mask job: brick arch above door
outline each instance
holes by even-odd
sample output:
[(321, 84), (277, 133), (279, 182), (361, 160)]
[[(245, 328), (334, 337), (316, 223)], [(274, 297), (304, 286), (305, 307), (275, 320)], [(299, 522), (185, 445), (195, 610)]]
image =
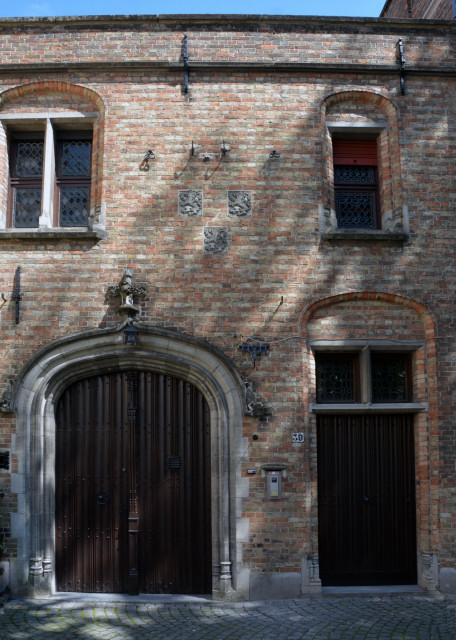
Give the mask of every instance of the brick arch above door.
[[(306, 339), (308, 347), (304, 366), (307, 382), (303, 390), (303, 406), (316, 441), (316, 418), (322, 409), (315, 402), (316, 393), (314, 352), (324, 351), (330, 353), (369, 350), (376, 352), (397, 352), (406, 351), (413, 353), (417, 399), (422, 405), (422, 409), (415, 412), (414, 422), (415, 440), (415, 469), (417, 481), (417, 512), (419, 525), (417, 529), (418, 549), (418, 582), (426, 588), (427, 576), (432, 574), (431, 583), (437, 584), (437, 550), (439, 546), (440, 529), (438, 507), (438, 488), (432, 479), (439, 469), (439, 411), (437, 377), (436, 346), (437, 337), (436, 322), (431, 312), (422, 302), (394, 293), (368, 290), (364, 291), (351, 291), (322, 298), (311, 303), (303, 309), (300, 319), (300, 335)], [(372, 414), (386, 412), (384, 408), (359, 403), (358, 413)], [(347, 405), (346, 411), (353, 409), (355, 405)], [(337, 411), (345, 412), (338, 406)], [(411, 405), (410, 412), (416, 411)], [(429, 569), (425, 563), (432, 565)]]
[(12, 405), (17, 414), (17, 451), (19, 458), (17, 482), (28, 488), (15, 522), (13, 534), (18, 540), (18, 558), (12, 567), (12, 586), (15, 593), (33, 593), (38, 589), (55, 590), (54, 562), (55, 408), (65, 388), (75, 381), (104, 372), (147, 370), (178, 377), (191, 383), (204, 394), (210, 412), (212, 452), (212, 533), (213, 566), (217, 568), (213, 582), (213, 596), (226, 597), (232, 592), (231, 568), (235, 563), (236, 523), (231, 479), (235, 473), (235, 463), (244, 407), (243, 385), (239, 375), (229, 360), (216, 348), (204, 341), (162, 328), (140, 327), (140, 343), (135, 346), (123, 344), (123, 331), (118, 328), (88, 331), (55, 341), (37, 353), (24, 368), (16, 382)]

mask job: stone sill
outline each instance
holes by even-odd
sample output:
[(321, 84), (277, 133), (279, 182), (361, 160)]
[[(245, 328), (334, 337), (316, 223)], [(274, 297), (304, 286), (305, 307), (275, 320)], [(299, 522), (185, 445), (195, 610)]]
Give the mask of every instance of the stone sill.
[(282, 471), (287, 469), (287, 464), (285, 463), (278, 462), (276, 463), (272, 462), (270, 463), (263, 463), (261, 464), (261, 468), (265, 471)]
[(341, 404), (337, 403), (331, 404), (315, 404), (310, 404), (310, 410), (315, 414), (366, 413), (386, 414), (397, 413), (419, 413), (427, 410), (427, 403), (376, 403), (372, 404), (362, 403), (353, 403)]
[(46, 240), (64, 240), (69, 239), (100, 240), (106, 238), (106, 232), (101, 230), (89, 230), (85, 228), (74, 228), (36, 229), (6, 229), (0, 230), (0, 240), (33, 240), (37, 241)]
[(343, 230), (337, 230), (324, 232), (320, 234), (320, 238), (322, 241), (343, 240), (352, 240), (357, 241), (361, 240), (378, 241), (406, 242), (409, 240), (409, 236), (403, 232), (389, 232), (381, 230), (375, 230), (351, 229)]

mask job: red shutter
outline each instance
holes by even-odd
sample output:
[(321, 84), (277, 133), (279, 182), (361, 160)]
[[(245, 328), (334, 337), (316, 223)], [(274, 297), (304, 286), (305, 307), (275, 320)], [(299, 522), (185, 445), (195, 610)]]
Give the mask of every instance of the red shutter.
[(333, 142), (333, 150), (334, 164), (350, 165), (354, 164), (366, 166), (378, 166), (377, 149), (377, 140), (343, 140), (335, 139)]

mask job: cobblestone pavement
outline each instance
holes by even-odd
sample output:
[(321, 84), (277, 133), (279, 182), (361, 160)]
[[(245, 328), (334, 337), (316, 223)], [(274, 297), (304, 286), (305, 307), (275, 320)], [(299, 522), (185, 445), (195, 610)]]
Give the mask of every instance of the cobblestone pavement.
[(7, 603), (0, 611), (0, 639), (5, 640), (54, 640), (96, 639), (101, 640), (190, 640), (362, 640), (428, 640), (432, 639), (451, 640), (456, 639), (456, 597), (433, 599), (422, 596), (325, 596), (294, 600), (267, 602), (268, 601), (227, 604), (202, 599), (193, 601), (162, 602), (122, 598), (116, 601), (97, 599), (67, 599), (17, 600)]

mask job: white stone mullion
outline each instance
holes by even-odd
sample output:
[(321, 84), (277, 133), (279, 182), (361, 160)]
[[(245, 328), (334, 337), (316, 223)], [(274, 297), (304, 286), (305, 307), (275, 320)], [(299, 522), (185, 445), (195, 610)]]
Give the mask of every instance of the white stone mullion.
[(44, 156), (44, 163), (42, 189), (41, 215), (39, 219), (39, 228), (49, 228), (53, 226), (54, 187), (55, 175), (54, 129), (50, 118), (46, 118)]

